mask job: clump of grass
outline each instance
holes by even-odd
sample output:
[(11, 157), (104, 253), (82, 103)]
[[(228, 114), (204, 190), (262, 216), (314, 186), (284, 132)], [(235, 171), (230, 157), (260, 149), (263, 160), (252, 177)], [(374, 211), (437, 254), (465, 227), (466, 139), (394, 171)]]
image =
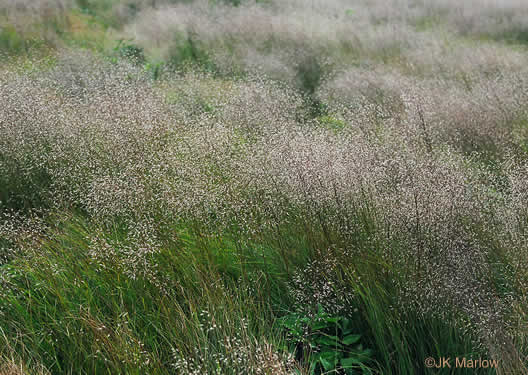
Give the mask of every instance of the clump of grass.
[[(219, 265), (212, 259), (223, 252), (222, 243), (204, 242), (196, 235), (180, 231), (157, 249), (150, 244), (132, 244), (128, 238), (137, 230), (124, 227), (108, 229), (95, 227), (80, 216), (75, 215), (68, 219), (62, 217), (50, 240), (43, 240), (40, 246), (2, 269), (3, 286), (1, 310), (3, 337), (14, 351), (29, 363), (42, 363), (51, 371), (96, 371), (108, 369), (119, 372), (136, 373), (145, 371), (166, 373), (175, 370), (179, 373), (283, 373), (296, 364), (274, 348), (280, 338), (269, 329), (274, 314), (269, 305), (270, 300), (259, 298), (265, 290), (250, 292), (248, 279), (233, 280), (213, 270)], [(31, 290), (31, 297), (21, 297), (20, 290)], [(268, 282), (261, 278), (261, 286)]]
[(178, 69), (187, 65), (196, 65), (208, 71), (214, 71), (216, 70), (214, 62), (211, 59), (206, 49), (201, 45), (201, 41), (192, 33), (187, 33), (187, 36), (176, 33), (173, 44), (169, 52), (168, 62), (174, 69)]
[(26, 49), (26, 41), (18, 34), (14, 28), (10, 27), (4, 27), (0, 32), (0, 49), (8, 51), (12, 53), (20, 53)]

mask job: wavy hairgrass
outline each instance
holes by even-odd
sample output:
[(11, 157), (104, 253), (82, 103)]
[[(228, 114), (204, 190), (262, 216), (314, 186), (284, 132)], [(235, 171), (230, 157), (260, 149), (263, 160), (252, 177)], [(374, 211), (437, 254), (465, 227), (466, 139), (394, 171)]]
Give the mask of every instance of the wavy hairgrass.
[[(525, 112), (512, 110), (525, 96), (524, 82), (511, 86), (517, 75), (489, 81), (487, 76), (479, 76), (472, 95), (457, 87), (449, 111), (440, 111), (434, 101), (446, 92), (444, 81), (412, 80), (390, 72), (376, 79), (361, 70), (345, 73), (315, 92), (332, 112), (314, 119), (308, 116), (300, 93), (258, 75), (230, 80), (193, 72), (153, 83), (142, 69), (125, 63), (111, 64), (86, 55), (63, 55), (47, 70), (5, 70), (0, 77), (0, 207), (2, 211), (0, 245), (2, 265), (0, 269), (0, 351), (8, 368), (48, 369), (51, 373), (163, 373), (276, 374), (306, 371), (305, 365), (285, 352), (285, 338), (273, 322), (288, 311), (312, 315), (321, 305), (331, 313), (349, 317), (374, 354), (373, 371), (385, 374), (423, 373), (422, 360), (429, 356), (488, 356), (500, 360), (502, 373), (523, 373), (526, 350), (526, 222), (526, 149), (516, 134), (522, 130)], [(475, 132), (475, 141), (489, 141), (468, 150), (457, 130)], [(344, 84), (355, 74), (371, 81), (351, 93)], [(503, 101), (485, 95), (490, 85), (510, 94)], [(491, 144), (497, 154), (486, 153)]]

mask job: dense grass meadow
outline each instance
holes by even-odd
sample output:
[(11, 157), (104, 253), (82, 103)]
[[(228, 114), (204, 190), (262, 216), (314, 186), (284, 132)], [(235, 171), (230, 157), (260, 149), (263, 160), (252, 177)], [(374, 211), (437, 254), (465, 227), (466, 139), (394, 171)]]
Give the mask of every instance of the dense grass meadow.
[[(0, 375), (43, 374), (164, 374), (313, 375), (528, 374), (528, 1), (515, 0), (0, 0)], [(455, 369), (457, 356), (466, 365)]]

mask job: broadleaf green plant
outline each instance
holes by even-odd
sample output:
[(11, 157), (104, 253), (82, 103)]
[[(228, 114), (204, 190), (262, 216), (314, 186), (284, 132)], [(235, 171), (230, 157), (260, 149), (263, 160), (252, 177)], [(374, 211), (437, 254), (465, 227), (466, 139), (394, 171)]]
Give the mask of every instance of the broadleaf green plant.
[(363, 347), (361, 340), (361, 335), (353, 332), (351, 320), (343, 316), (332, 316), (326, 313), (320, 305), (317, 312), (313, 317), (297, 313), (286, 315), (279, 320), (279, 326), (287, 332), (287, 340), (290, 350), (300, 362), (307, 366), (310, 374), (373, 374), (372, 370), (368, 365), (372, 360), (372, 350)]

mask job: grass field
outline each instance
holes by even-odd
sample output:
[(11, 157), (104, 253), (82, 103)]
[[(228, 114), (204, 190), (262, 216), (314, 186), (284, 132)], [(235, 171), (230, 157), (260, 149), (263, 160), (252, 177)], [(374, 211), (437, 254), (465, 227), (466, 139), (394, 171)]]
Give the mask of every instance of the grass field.
[(528, 3), (518, 0), (283, 0), (0, 0), (0, 375), (39, 374), (337, 374), (528, 374)]

